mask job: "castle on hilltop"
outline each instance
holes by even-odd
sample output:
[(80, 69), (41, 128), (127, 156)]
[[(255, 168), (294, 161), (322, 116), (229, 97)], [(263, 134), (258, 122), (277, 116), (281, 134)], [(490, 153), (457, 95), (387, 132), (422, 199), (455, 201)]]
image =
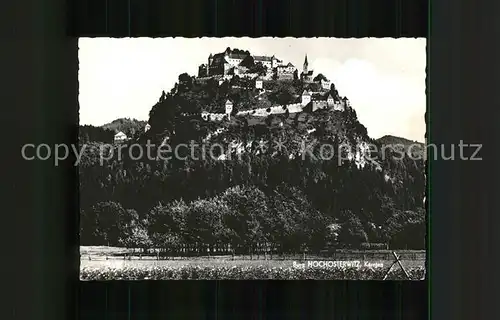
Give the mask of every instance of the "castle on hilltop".
[[(284, 105), (275, 105), (270, 107), (247, 110), (238, 110), (238, 104), (234, 105), (232, 101), (228, 99), (225, 103), (225, 113), (210, 113), (204, 110), (201, 115), (204, 120), (219, 121), (226, 119), (230, 120), (232, 115), (236, 116), (251, 115), (259, 117), (266, 117), (272, 114), (296, 113), (308, 110), (313, 112), (320, 109), (331, 108), (336, 111), (344, 111), (350, 104), (347, 98), (340, 99), (338, 95), (331, 92), (331, 83), (326, 77), (320, 74), (313, 78), (314, 71), (309, 69), (307, 53), (305, 56), (302, 71), (299, 75), (296, 67), (291, 62), (286, 63), (274, 56), (254, 56), (248, 51), (227, 48), (224, 52), (209, 55), (207, 63), (199, 66), (198, 81), (205, 81), (216, 78), (220, 86), (224, 81), (229, 80), (234, 76), (241, 76), (254, 79), (255, 89), (259, 90), (259, 95), (265, 93), (264, 83), (276, 80), (299, 80), (305, 83), (316, 83), (320, 85), (315, 93), (305, 89), (301, 95), (295, 95), (296, 102)], [(325, 91), (330, 92), (326, 95)], [(257, 71), (251, 69), (258, 69)]]
[[(314, 76), (314, 71), (309, 69), (308, 57), (305, 55), (302, 72), (296, 76), (297, 68), (291, 62), (285, 63), (274, 55), (272, 56), (263, 56), (251, 55), (249, 51), (227, 48), (224, 52), (214, 54), (210, 53), (206, 64), (200, 64), (198, 71), (198, 79), (219, 78), (219, 83), (223, 82), (223, 79), (227, 80), (234, 76), (241, 76), (251, 78), (256, 78), (260, 76), (268, 80), (272, 78), (278, 80), (292, 80), (298, 78), (305, 83), (310, 83), (315, 82)], [(261, 65), (266, 69), (265, 74), (262, 73), (262, 70), (258, 73), (249, 69), (248, 64), (255, 65)], [(318, 80), (324, 90), (330, 89), (330, 82), (325, 77)], [(253, 63), (242, 63), (249, 57), (253, 58)]]
[(295, 71), (295, 67), (290, 63), (284, 66), (283, 61), (274, 56), (263, 56), (251, 55), (250, 52), (236, 49), (232, 50), (228, 48), (223, 52), (214, 54), (210, 54), (207, 60), (207, 63), (199, 66), (198, 77), (224, 76), (229, 74), (240, 75), (247, 73), (248, 68), (241, 65), (245, 58), (251, 56), (254, 64), (260, 64), (267, 69), (267, 75), (272, 75), (275, 70), (279, 68), (278, 72), (285, 77), (287, 77)]

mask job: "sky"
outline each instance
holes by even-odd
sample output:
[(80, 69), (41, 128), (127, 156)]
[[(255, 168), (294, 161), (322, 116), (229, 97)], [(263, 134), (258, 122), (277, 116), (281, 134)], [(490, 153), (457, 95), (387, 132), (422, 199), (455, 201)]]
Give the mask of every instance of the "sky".
[(199, 65), (206, 62), (210, 53), (223, 52), (227, 47), (247, 50), (254, 55), (274, 55), (286, 63), (291, 62), (301, 71), (306, 53), (310, 69), (314, 70), (314, 75), (321, 73), (334, 83), (341, 96), (346, 96), (357, 113), (359, 121), (366, 126), (370, 138), (379, 138), (385, 135), (393, 135), (423, 142), (426, 128), (425, 121), (426, 98), (425, 94), (426, 38), (363, 38), (359, 39), (311, 38), (245, 38), (79, 38), (79, 85), (80, 123), (98, 126), (125, 117), (148, 121), (150, 108), (158, 101), (163, 89), (168, 93), (177, 81), (179, 74), (186, 72), (191, 75), (197, 75)]

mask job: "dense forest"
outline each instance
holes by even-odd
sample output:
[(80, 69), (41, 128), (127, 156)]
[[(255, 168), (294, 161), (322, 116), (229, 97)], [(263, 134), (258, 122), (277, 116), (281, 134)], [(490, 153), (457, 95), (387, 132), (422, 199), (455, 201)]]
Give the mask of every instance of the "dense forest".
[[(88, 144), (80, 163), (80, 231), (81, 245), (101, 245), (172, 248), (184, 244), (229, 244), (249, 250), (258, 243), (268, 243), (282, 251), (319, 250), (328, 245), (336, 247), (359, 247), (363, 243), (387, 243), (392, 248), (424, 249), (426, 228), (423, 202), (425, 191), (424, 160), (392, 156), (397, 150), (382, 155), (380, 151), (360, 151), (361, 159), (349, 158), (348, 153), (355, 153), (363, 143), (379, 146), (384, 143), (368, 137), (366, 128), (358, 121), (355, 110), (349, 107), (343, 112), (326, 109), (313, 112), (307, 109), (301, 113), (286, 113), (260, 118), (249, 115), (226, 118), (220, 122), (206, 121), (199, 116), (201, 111), (222, 112), (224, 103), (229, 98), (235, 103), (235, 111), (275, 104), (295, 103), (303, 89), (316, 84), (306, 85), (297, 80), (267, 82), (265, 94), (261, 94), (246, 80), (235, 77), (219, 86), (215, 81), (200, 83), (193, 77), (183, 73), (170, 93), (164, 93), (150, 112), (150, 131), (134, 130), (133, 139), (124, 146), (113, 145), (114, 153), (121, 146), (121, 157), (101, 157), (109, 129), (118, 129), (111, 126), (100, 128), (102, 135), (90, 134), (88, 127), (82, 127), (80, 132), (87, 132), (81, 142)], [(167, 143), (171, 148), (192, 141), (206, 145), (222, 144), (229, 146), (224, 152), (225, 158), (203, 157), (198, 148), (184, 158), (161, 159), (157, 157), (133, 157), (132, 145), (153, 143), (152, 154), (156, 155), (161, 145)], [(341, 144), (351, 146), (351, 151), (329, 152), (326, 160), (322, 147), (325, 143), (334, 147), (330, 150), (338, 150)], [(333, 84), (325, 93), (341, 98)], [(310, 147), (308, 154), (302, 147), (305, 143)], [(376, 161), (364, 161), (366, 154)], [(284, 147), (277, 147), (278, 139)]]
[(114, 139), (114, 135), (118, 132), (124, 132), (128, 137), (132, 137), (137, 138), (144, 130), (146, 123), (145, 121), (141, 121), (134, 119), (124, 118), (120, 118), (101, 126), (84, 125), (80, 126), (79, 131), (79, 142), (82, 143), (96, 142), (107, 143), (112, 143)]

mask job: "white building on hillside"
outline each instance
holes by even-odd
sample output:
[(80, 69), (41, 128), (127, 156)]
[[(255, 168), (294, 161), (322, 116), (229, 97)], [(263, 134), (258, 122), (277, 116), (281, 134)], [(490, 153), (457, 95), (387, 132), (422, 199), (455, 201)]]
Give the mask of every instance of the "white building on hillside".
[(328, 106), (333, 106), (334, 104), (334, 99), (331, 94), (329, 96), (328, 94), (327, 101)]
[(117, 133), (114, 137), (114, 142), (122, 142), (127, 140), (127, 136), (122, 132), (121, 131)]
[(255, 84), (255, 88), (258, 89), (262, 89), (263, 87), (263, 80), (260, 78), (256, 78)]
[(331, 81), (327, 80), (321, 79), (319, 83), (320, 83), (321, 87), (326, 90), (329, 90), (331, 87)]
[(310, 101), (311, 103), (311, 97), (312, 95), (310, 91), (304, 90), (304, 92), (302, 94), (302, 102), (301, 102), (303, 106), (307, 105)]
[(233, 110), (233, 104), (231, 100), (230, 102), (229, 98), (226, 102), (225, 107), (225, 112), (228, 117), (229, 120), (230, 118), (230, 116)]
[(270, 57), (268, 56), (253, 56), (254, 62), (255, 64), (260, 63), (268, 69), (271, 69), (277, 66), (278, 62), (278, 60), (274, 55)]
[(334, 110), (340, 111), (344, 111), (344, 104), (342, 102), (338, 101), (334, 104)]

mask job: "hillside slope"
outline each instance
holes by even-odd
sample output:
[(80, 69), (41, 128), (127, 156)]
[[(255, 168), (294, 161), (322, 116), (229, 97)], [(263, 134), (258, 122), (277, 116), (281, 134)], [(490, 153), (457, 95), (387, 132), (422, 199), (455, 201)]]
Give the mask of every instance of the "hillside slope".
[(426, 148), (425, 144), (417, 141), (412, 141), (405, 138), (390, 135), (386, 135), (376, 140), (380, 145), (391, 149), (399, 152), (403, 152), (410, 155), (414, 158), (419, 158), (424, 159), (425, 157)]
[(135, 119), (125, 118), (119, 118), (109, 123), (102, 125), (101, 128), (109, 130), (116, 132), (124, 132), (128, 136), (134, 136), (136, 132), (144, 131), (144, 128), (147, 122), (145, 121), (140, 121)]
[[(264, 84), (264, 91), (256, 90), (249, 81), (235, 77), (220, 84), (215, 81), (203, 81), (182, 73), (177, 84), (151, 108), (149, 121), (150, 131), (139, 131), (127, 145), (153, 143), (152, 158), (133, 159), (128, 152), (121, 152), (122, 158), (112, 157), (99, 164), (98, 143), (87, 149), (82, 158), (80, 169), (81, 202), (83, 221), (82, 231), (88, 244), (109, 241), (110, 230), (116, 229), (113, 242), (129, 241), (132, 233), (137, 241), (158, 241), (162, 243), (216, 242), (253, 243), (257, 241), (268, 241), (285, 248), (297, 248), (304, 243), (314, 246), (328, 242), (357, 246), (364, 242), (389, 242), (393, 248), (401, 247), (424, 248), (425, 214), (423, 203), (425, 184), (423, 160), (395, 156), (395, 150), (383, 155), (380, 148), (373, 152), (368, 146), (399, 142), (407, 147), (408, 141), (394, 137), (375, 140), (368, 136), (366, 128), (359, 122), (354, 108), (347, 105), (343, 111), (326, 108), (313, 111), (310, 103), (299, 113), (284, 112), (261, 117), (250, 114), (236, 115), (241, 110), (298, 103), (302, 90), (318, 89), (300, 81), (270, 81)], [(98, 227), (100, 217), (112, 214), (132, 220), (124, 226)], [(206, 120), (201, 117), (202, 112), (224, 112), (224, 103), (229, 99), (235, 104), (232, 113), (217, 120)], [(333, 84), (330, 89), (319, 92), (320, 98), (330, 95), (340, 98)], [(158, 157), (162, 146), (167, 146), (170, 158)], [(126, 130), (119, 120), (105, 127)], [(327, 227), (333, 224), (342, 226), (339, 232), (332, 234)]]

